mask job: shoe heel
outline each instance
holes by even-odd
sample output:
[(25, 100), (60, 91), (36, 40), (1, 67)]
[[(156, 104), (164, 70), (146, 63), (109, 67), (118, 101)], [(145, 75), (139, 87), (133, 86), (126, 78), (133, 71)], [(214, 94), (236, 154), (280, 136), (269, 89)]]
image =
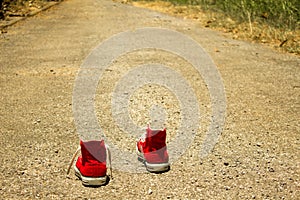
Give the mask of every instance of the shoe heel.
[(109, 177), (108, 176), (98, 177), (86, 177), (82, 175), (77, 167), (75, 166), (74, 168), (75, 174), (82, 182), (83, 185), (86, 186), (96, 187), (106, 185), (108, 183), (109, 179)]
[(146, 162), (145, 163), (146, 169), (150, 172), (157, 173), (161, 173), (166, 172), (170, 170), (170, 164), (168, 163), (162, 163), (154, 164)]

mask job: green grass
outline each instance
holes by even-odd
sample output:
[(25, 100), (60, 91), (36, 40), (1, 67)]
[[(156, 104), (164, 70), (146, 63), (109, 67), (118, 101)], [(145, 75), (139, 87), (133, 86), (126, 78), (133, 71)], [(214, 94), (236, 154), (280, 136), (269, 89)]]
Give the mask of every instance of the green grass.
[(221, 12), (229, 16), (234, 19), (242, 22), (244, 21), (248, 21), (250, 16), (251, 21), (257, 21), (267, 23), (267, 24), (277, 28), (286, 28), (290, 30), (294, 30), (299, 29), (300, 21), (300, 5), (299, 0), (163, 0), (174, 4), (187, 5), (200, 5), (202, 9), (209, 9), (214, 11)]

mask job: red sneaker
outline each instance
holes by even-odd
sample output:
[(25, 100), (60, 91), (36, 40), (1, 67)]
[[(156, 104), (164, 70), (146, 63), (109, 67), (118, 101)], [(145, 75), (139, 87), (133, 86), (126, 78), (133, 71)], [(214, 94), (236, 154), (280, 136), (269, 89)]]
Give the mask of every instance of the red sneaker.
[(138, 160), (144, 162), (146, 169), (150, 172), (164, 172), (169, 170), (170, 169), (169, 158), (166, 145), (166, 129), (160, 130), (151, 130), (151, 129), (148, 124), (148, 128), (146, 130), (146, 134), (140, 138), (138, 142), (137, 143), (136, 149), (138, 157)]
[(86, 186), (99, 186), (107, 184), (108, 180), (106, 162), (108, 152), (109, 161), (110, 163), (110, 153), (103, 140), (99, 141), (94, 140), (92, 141), (85, 141), (87, 142), (80, 141), (80, 146), (77, 150), (73, 157), (67, 173), (69, 173), (70, 169), (79, 150), (81, 150), (81, 154), (78, 158), (74, 167), (75, 174), (78, 178), (82, 180), (82, 184)]

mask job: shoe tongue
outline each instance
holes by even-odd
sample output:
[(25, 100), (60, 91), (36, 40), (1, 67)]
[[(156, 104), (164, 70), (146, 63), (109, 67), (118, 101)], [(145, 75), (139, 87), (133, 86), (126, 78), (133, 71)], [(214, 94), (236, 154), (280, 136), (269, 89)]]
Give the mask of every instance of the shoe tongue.
[(99, 141), (88, 141), (84, 142), (82, 141), (80, 142), (82, 155), (82, 159), (86, 162), (94, 161), (105, 162), (106, 160), (106, 152), (105, 145), (103, 140)]

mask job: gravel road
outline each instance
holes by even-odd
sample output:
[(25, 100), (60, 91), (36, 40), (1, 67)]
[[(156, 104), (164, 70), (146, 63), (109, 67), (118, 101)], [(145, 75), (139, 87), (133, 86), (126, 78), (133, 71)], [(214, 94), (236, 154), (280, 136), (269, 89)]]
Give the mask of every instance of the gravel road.
[[(0, 34), (0, 160), (1, 164), (0, 179), (0, 199), (196, 199), (297, 199), (300, 195), (299, 138), (300, 88), (300, 59), (296, 56), (280, 53), (260, 45), (230, 39), (221, 33), (202, 28), (193, 21), (172, 17), (152, 11), (114, 2), (109, 0), (67, 0), (50, 9), (7, 28), (6, 33)], [(149, 63), (162, 63), (179, 72), (194, 89), (202, 116), (199, 120), (201, 127), (197, 130), (193, 142), (182, 156), (173, 162), (170, 171), (162, 174), (138, 173), (125, 172), (120, 166), (114, 166), (114, 176), (107, 186), (96, 188), (88, 188), (83, 186), (73, 173), (67, 178), (66, 171), (70, 160), (79, 143), (79, 136), (75, 125), (72, 107), (72, 98), (74, 85), (80, 66), (92, 50), (103, 41), (118, 33), (125, 31), (133, 31), (144, 27), (159, 27), (177, 31), (194, 39), (206, 50), (216, 65), (223, 80), (227, 101), (226, 120), (222, 134), (213, 151), (206, 157), (200, 159), (199, 154), (210, 121), (211, 105), (208, 88), (201, 76), (195, 72), (189, 63), (175, 55), (159, 50), (144, 50), (121, 55), (103, 74), (95, 99), (95, 105), (99, 122), (110, 141), (125, 151), (134, 152), (134, 137), (123, 133), (111, 117), (111, 97), (117, 83), (127, 71), (138, 65)], [(168, 143), (171, 143), (180, 122), (180, 108), (175, 95), (165, 88), (154, 85), (147, 85), (134, 92), (130, 100), (131, 119), (142, 127), (149, 119), (148, 110), (154, 102), (166, 108), (166, 124), (168, 131)]]

